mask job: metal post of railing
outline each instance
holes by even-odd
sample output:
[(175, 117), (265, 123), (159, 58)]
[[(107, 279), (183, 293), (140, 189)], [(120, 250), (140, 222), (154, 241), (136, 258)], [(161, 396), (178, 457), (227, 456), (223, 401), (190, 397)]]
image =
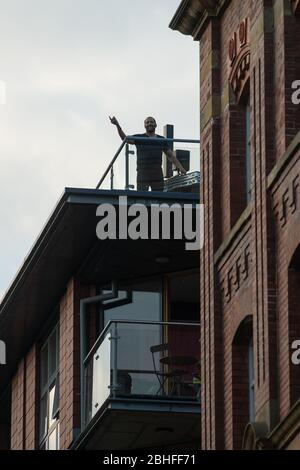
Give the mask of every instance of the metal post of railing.
[[(111, 177), (111, 189), (113, 189), (113, 181), (114, 177), (113, 166), (118, 157), (126, 143), (135, 143), (133, 144), (141, 143), (147, 141), (148, 145), (154, 138), (149, 138), (132, 136), (127, 136), (123, 141), (121, 145), (98, 183), (95, 189), (99, 189), (110, 171)], [(189, 139), (160, 138), (155, 138), (155, 142), (157, 143), (160, 142), (164, 143), (169, 142), (171, 146), (175, 143), (192, 143), (199, 144), (200, 142), (199, 140)], [(131, 188), (129, 184), (129, 163), (128, 166), (128, 172), (126, 175), (126, 189)], [(128, 150), (128, 155), (133, 152)], [(128, 160), (129, 162), (129, 157)]]
[(118, 390), (118, 372), (117, 374), (118, 360), (117, 354), (118, 350), (118, 338), (119, 340), (118, 334), (117, 323), (115, 322), (113, 323), (112, 334), (110, 338), (112, 342), (112, 355), (113, 363), (112, 384), (111, 388), (112, 392), (112, 395), (114, 399), (116, 397), (116, 393)]
[(110, 189), (113, 190), (114, 183), (113, 179), (114, 181), (114, 170), (112, 165), (110, 173)]
[(130, 150), (129, 144), (127, 142), (125, 149), (125, 189), (129, 189), (135, 187), (131, 185), (129, 183), (129, 161), (130, 155), (134, 155), (134, 151)]
[[(164, 153), (163, 157), (164, 167), (164, 177), (169, 178), (173, 176), (173, 165), (172, 163)], [(163, 130), (164, 136), (165, 137), (169, 139), (173, 139), (174, 137), (174, 126), (169, 124), (165, 125)], [(173, 141), (169, 141), (169, 148), (174, 151), (174, 143)]]
[(99, 189), (106, 177), (111, 169), (111, 168), (118, 157), (125, 144), (127, 140), (127, 138), (125, 138), (122, 143), (112, 160), (108, 167), (101, 178), (96, 187), (96, 189)]

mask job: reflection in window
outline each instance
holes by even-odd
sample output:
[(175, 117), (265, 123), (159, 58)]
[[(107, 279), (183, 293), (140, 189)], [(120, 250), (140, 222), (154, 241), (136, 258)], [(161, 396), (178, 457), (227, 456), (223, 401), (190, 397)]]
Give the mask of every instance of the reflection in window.
[(40, 384), (40, 431), (39, 435), (40, 441), (40, 448), (47, 450), (55, 450), (59, 449), (59, 395), (58, 352), (59, 343), (58, 334), (58, 327), (57, 325), (41, 349), (41, 356), (40, 375), (41, 379)]
[[(161, 337), (162, 329), (156, 325), (144, 325), (142, 329), (140, 325), (134, 324), (118, 324), (118, 335), (120, 338), (118, 346), (118, 380), (125, 384), (130, 380), (131, 393), (140, 395), (148, 393), (150, 389), (157, 390), (157, 378), (152, 374), (133, 373), (132, 370), (151, 370), (153, 366), (151, 361), (150, 348), (153, 344), (157, 344), (161, 342)], [(118, 298), (103, 302), (100, 311), (100, 332), (111, 320), (117, 320), (145, 322), (158, 322), (162, 321), (162, 278), (120, 283), (118, 293)], [(131, 368), (131, 373), (129, 378), (127, 370)]]
[(156, 321), (161, 321), (162, 283), (160, 279), (154, 279), (145, 281), (135, 282), (131, 285), (120, 285), (117, 299), (104, 302), (102, 306), (102, 328), (106, 326), (109, 321), (114, 320), (119, 320)]
[(199, 295), (200, 285), (200, 280), (199, 271), (187, 271), (189, 272), (176, 273), (169, 276), (168, 281), (168, 321), (193, 322), (199, 322), (200, 318), (200, 299)]

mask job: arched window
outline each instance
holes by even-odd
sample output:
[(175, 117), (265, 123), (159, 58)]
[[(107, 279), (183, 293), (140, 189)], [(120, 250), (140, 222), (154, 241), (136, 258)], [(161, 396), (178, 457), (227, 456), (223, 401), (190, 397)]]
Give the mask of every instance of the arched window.
[(253, 337), (252, 316), (247, 316), (238, 329), (232, 344), (232, 412), (233, 444), (233, 449), (241, 449), (244, 431), (247, 424), (255, 420), (255, 390), (254, 367), (253, 342)]
[(229, 164), (230, 170), (230, 198), (231, 226), (232, 228), (251, 201), (252, 173), (252, 159), (251, 136), (251, 119), (250, 78), (244, 89), (242, 94), (237, 102), (231, 105), (230, 118), (230, 132), (229, 136), (230, 154), (230, 160)]

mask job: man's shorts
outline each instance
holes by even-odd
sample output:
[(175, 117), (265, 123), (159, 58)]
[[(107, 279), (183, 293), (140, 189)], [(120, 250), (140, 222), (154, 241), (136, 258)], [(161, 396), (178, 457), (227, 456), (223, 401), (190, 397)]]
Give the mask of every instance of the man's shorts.
[(137, 169), (137, 190), (143, 191), (147, 191), (150, 187), (152, 191), (163, 191), (164, 187), (164, 183), (162, 171), (161, 167), (157, 169), (149, 168), (148, 170), (147, 168)]

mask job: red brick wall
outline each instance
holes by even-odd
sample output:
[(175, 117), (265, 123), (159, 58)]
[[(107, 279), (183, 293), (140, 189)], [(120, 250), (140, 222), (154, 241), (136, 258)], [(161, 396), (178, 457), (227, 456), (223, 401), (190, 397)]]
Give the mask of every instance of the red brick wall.
[(67, 287), (66, 292), (60, 303), (60, 419), (60, 449), (68, 449), (72, 443), (80, 427), (80, 298), (91, 296), (94, 293), (88, 288), (81, 287), (75, 279), (71, 279)]
[[(224, 436), (218, 429), (223, 429), (222, 367), (222, 340), (220, 298), (216, 290), (214, 274), (214, 253), (220, 242), (221, 221), (220, 178), (220, 123), (218, 118), (211, 118), (202, 129), (201, 134), (202, 144), (201, 165), (202, 171), (201, 200), (205, 202), (205, 245), (200, 262), (200, 274), (201, 284), (200, 288), (201, 316), (201, 356), (202, 360), (201, 375), (203, 385), (201, 389), (202, 413), (202, 446), (207, 449), (222, 448)], [(201, 107), (201, 113), (204, 113), (208, 101), (214, 93), (216, 101), (220, 95), (219, 69), (217, 65), (205, 75), (202, 68), (200, 73), (201, 79), (200, 97)], [(204, 61), (211, 52), (218, 56), (220, 51), (219, 30), (218, 22), (214, 21), (209, 24), (201, 40), (201, 47), (200, 64)]]
[(34, 450), (36, 445), (37, 412), (38, 405), (37, 382), (37, 372), (36, 361), (37, 357), (36, 352), (36, 347), (33, 347), (26, 357), (26, 374), (25, 395), (26, 399), (25, 404), (25, 450)]
[(11, 423), (11, 449), (16, 450), (34, 450), (36, 446), (37, 408), (36, 410), (37, 398), (36, 363), (36, 347), (34, 346), (27, 355), (19, 364), (18, 369), (13, 378), (12, 383)]
[[(276, 220), (276, 240), (277, 244), (276, 263), (278, 294), (278, 306), (277, 304), (278, 316), (277, 320), (278, 328), (278, 336), (279, 368), (278, 372), (279, 382), (279, 408), (280, 418), (284, 419), (295, 399), (291, 380), (293, 375), (291, 360), (292, 323), (294, 315), (295, 302), (295, 298), (298, 294), (299, 286), (297, 290), (297, 276), (293, 276), (294, 271), (289, 271), (289, 267), (295, 253), (300, 243), (300, 148), (297, 149), (290, 160), (285, 166), (278, 177), (273, 181), (270, 189), (271, 193), (273, 210)], [(296, 308), (300, 306), (296, 298)], [(296, 327), (295, 337), (298, 334)], [(300, 375), (297, 368), (296, 374)], [(289, 326), (289, 319), (292, 321)], [(298, 143), (300, 138), (298, 134)]]
[(23, 436), (24, 426), (24, 359), (19, 364), (18, 369), (13, 378), (12, 383), (12, 403), (11, 410), (12, 414), (11, 419), (11, 450), (24, 450), (24, 440)]
[[(235, 332), (246, 315), (253, 315), (256, 421), (265, 421), (271, 430), (278, 421), (285, 393), (278, 395), (278, 371), (282, 360), (278, 353), (288, 353), (278, 347), (282, 333), (278, 334), (278, 325), (284, 331), (284, 319), (278, 317), (278, 260), (275, 233), (275, 218), (267, 186), (267, 179), (277, 160), (281, 160), (288, 144), (299, 128), (299, 107), (291, 107), (291, 79), (296, 80), (300, 61), (298, 43), (292, 46), (293, 38), (297, 38), (300, 30), (299, 20), (292, 16), (290, 5), (282, 0), (254, 0), (247, 2), (232, 0), (219, 18), (210, 20), (200, 38), (200, 88), (202, 168), (201, 197), (205, 205), (205, 244), (201, 254), (201, 321), (202, 325), (201, 350), (204, 366), (202, 370), (202, 402), (203, 406), (202, 423), (202, 446), (209, 449), (219, 447), (236, 448), (242, 444), (242, 421), (235, 409), (233, 391), (233, 340)], [(248, 18), (250, 25), (250, 95), (251, 117), (252, 198), (248, 211), (247, 229), (241, 213), (245, 206), (243, 177), (239, 174), (243, 171), (243, 117), (229, 84), (228, 57), (228, 45), (233, 33), (238, 30), (239, 25), (244, 18)], [(252, 261), (249, 275), (241, 288), (235, 290), (234, 277), (246, 244)], [(207, 104), (213, 95), (217, 105), (213, 109), (209, 120), (206, 114)], [(281, 278), (287, 300), (287, 268)], [(228, 282), (232, 284), (233, 298), (228, 302)], [(223, 241), (223, 247), (219, 252), (217, 263), (214, 267), (216, 253)], [(285, 2), (286, 7), (281, 16), (278, 12)], [(235, 243), (234, 249), (226, 244)], [(209, 59), (214, 52), (214, 60)]]
[(224, 389), (223, 393), (225, 406), (224, 413), (224, 425), (225, 447), (229, 449), (236, 448), (241, 448), (243, 433), (241, 412), (244, 417), (248, 410), (248, 390), (245, 378), (239, 375), (239, 371), (244, 369), (245, 360), (242, 355), (244, 344), (241, 337), (237, 345), (235, 340), (240, 326), (246, 318), (253, 315), (252, 308), (252, 286), (254, 275), (254, 269), (251, 252), (251, 218), (247, 219), (243, 228), (238, 232), (230, 247), (222, 255), (217, 265), (222, 292), (223, 330), (224, 360)]
[[(79, 382), (79, 375), (80, 371), (79, 364), (79, 317), (78, 302), (76, 298), (75, 280), (71, 280), (67, 287), (66, 293), (60, 303), (60, 324), (59, 328), (60, 334), (60, 443), (61, 449), (67, 449), (74, 439), (73, 430), (79, 427), (80, 411), (79, 395), (80, 391)], [(77, 361), (77, 366), (74, 362)]]
[[(94, 294), (90, 289), (81, 288), (73, 278), (67, 286), (66, 292), (60, 303), (60, 319), (59, 323), (60, 339), (59, 351), (60, 357), (60, 445), (61, 449), (68, 449), (76, 436), (76, 432), (80, 427), (80, 342), (79, 314), (80, 296), (85, 297)], [(37, 448), (38, 444), (37, 440), (39, 405), (39, 398), (37, 374), (37, 349), (35, 345), (21, 362), (12, 380), (11, 432), (11, 448), (18, 450), (24, 449), (29, 450)]]

